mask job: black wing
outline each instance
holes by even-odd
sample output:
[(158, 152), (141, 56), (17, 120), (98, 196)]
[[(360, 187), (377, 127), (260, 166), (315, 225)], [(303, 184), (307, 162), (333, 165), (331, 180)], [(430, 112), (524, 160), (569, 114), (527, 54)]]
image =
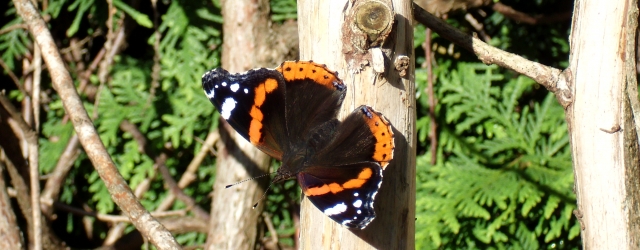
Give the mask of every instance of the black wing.
[(202, 86), (206, 95), (212, 103), (219, 111), (224, 119), (241, 135), (264, 152), (277, 159), (282, 159), (283, 151), (287, 141), (287, 131), (285, 119), (285, 99), (286, 85), (282, 76), (279, 72), (263, 68), (249, 71), (243, 74), (231, 74), (220, 67), (204, 74), (202, 78)]
[(308, 142), (311, 146), (320, 145), (314, 153), (310, 155), (308, 161), (297, 175), (297, 179), (303, 191), (313, 204), (335, 221), (345, 226), (362, 229), (368, 225), (375, 217), (373, 202), (382, 182), (383, 171), (393, 157), (394, 147), (394, 138), (391, 124), (379, 113), (367, 106), (361, 106), (355, 110), (342, 122), (332, 121), (325, 123)]
[(370, 107), (364, 105), (357, 108), (346, 118), (338, 125), (330, 141), (322, 148), (316, 151), (309, 161), (309, 165), (326, 166), (336, 166), (362, 162), (377, 162), (384, 170), (388, 164), (393, 158), (394, 147), (394, 135), (391, 124), (381, 113), (377, 112)]
[(346, 87), (341, 80), (337, 77), (337, 73), (331, 71), (324, 65), (303, 61), (298, 61), (294, 62), (285, 62), (279, 66), (276, 70), (282, 73), (286, 83), (286, 109), (287, 125), (291, 142), (304, 144), (312, 131), (326, 122), (336, 118), (338, 112), (346, 93)]
[(333, 167), (308, 167), (305, 171), (298, 174), (297, 179), (306, 197), (320, 210), (335, 221), (341, 224), (349, 227), (361, 229), (366, 227), (375, 217), (375, 213), (373, 205), (374, 200), (382, 181), (382, 169), (379, 164), (372, 162), (366, 162), (362, 163), (352, 164)]

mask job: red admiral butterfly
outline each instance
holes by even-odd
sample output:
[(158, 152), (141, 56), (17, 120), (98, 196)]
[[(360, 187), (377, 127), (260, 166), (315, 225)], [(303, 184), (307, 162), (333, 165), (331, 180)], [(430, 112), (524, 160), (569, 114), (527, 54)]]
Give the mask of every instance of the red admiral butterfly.
[(389, 121), (369, 106), (360, 106), (341, 122), (336, 117), (346, 93), (346, 87), (336, 73), (319, 64), (303, 61), (283, 62), (276, 70), (261, 68), (238, 74), (231, 74), (226, 70), (218, 68), (205, 73), (202, 78), (202, 84), (205, 94), (229, 124), (241, 135), (264, 152), (283, 162), (272, 182), (296, 178), (303, 192), (314, 205), (335, 221), (348, 227), (361, 229), (366, 227), (375, 217), (373, 202), (382, 182), (383, 171), (393, 158), (394, 144), (394, 135)]

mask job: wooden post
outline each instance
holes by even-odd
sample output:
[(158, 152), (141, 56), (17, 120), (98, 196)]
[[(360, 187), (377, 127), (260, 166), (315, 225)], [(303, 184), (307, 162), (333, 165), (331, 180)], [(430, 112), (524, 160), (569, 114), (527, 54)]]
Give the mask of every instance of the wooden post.
[(326, 64), (330, 69), (338, 71), (348, 89), (341, 113), (343, 117), (360, 105), (367, 104), (385, 115), (393, 125), (395, 134), (395, 147), (394, 159), (384, 172), (383, 183), (375, 201), (376, 218), (365, 230), (350, 230), (334, 222), (315, 207), (305, 198), (302, 203), (300, 241), (300, 249), (414, 249), (415, 191), (415, 156), (416, 152), (415, 121), (415, 100), (413, 44), (413, 31), (410, 0), (299, 0), (298, 5), (298, 15), (300, 42), (300, 59), (313, 61)]
[(636, 0), (601, 1), (587, 0), (578, 0), (575, 4), (572, 26), (570, 66), (568, 72), (572, 79), (573, 95), (573, 103), (567, 108), (566, 113), (570, 134), (575, 177), (575, 190), (578, 202), (578, 208), (575, 212), (582, 226), (582, 237), (585, 249), (640, 249), (639, 237), (640, 233), (640, 171), (638, 157), (638, 142), (629, 100), (634, 98), (637, 103), (637, 87), (635, 53), (635, 41), (638, 13)]

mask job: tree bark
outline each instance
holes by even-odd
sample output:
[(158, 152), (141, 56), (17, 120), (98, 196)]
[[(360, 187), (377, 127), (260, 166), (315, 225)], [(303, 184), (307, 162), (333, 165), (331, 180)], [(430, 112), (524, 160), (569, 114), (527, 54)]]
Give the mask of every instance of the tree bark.
[[(383, 182), (374, 204), (377, 216), (369, 226), (363, 230), (350, 230), (336, 223), (316, 208), (305, 198), (302, 203), (300, 245), (301, 249), (414, 249), (415, 191), (415, 149), (416, 145), (415, 128), (415, 97), (414, 80), (413, 33), (411, 10), (411, 1), (401, 0), (385, 1), (315, 0), (317, 1), (301, 0), (298, 3), (298, 14), (300, 45), (300, 58), (326, 64), (329, 69), (336, 70), (347, 86), (347, 93), (341, 112), (342, 118), (359, 106), (366, 103), (385, 115), (393, 125), (395, 136), (395, 146), (394, 159), (384, 172)], [(388, 33), (365, 32), (364, 38), (357, 30), (359, 26), (354, 24), (356, 6), (382, 6), (393, 6), (389, 21), (393, 21)], [(386, 14), (381, 8), (365, 14), (364, 18), (379, 19)]]
[[(224, 122), (221, 122), (220, 131), (221, 139), (218, 143), (219, 153), (217, 160), (216, 180), (214, 186), (210, 226), (207, 242), (207, 249), (254, 249), (258, 238), (258, 227), (261, 223), (261, 214), (264, 202), (259, 203), (258, 207), (252, 210), (252, 205), (260, 198), (268, 182), (268, 178), (263, 178), (248, 182), (226, 189), (226, 185), (260, 175), (268, 171), (270, 161), (269, 157), (239, 135)], [(223, 33), (222, 67), (231, 72), (242, 72), (260, 65), (257, 55), (261, 50), (261, 43), (265, 37), (262, 33), (268, 31), (269, 15), (269, 3), (265, 0), (222, 0)]]
[(635, 41), (638, 13), (636, 0), (602, 1), (578, 0), (575, 4), (572, 26), (570, 66), (567, 70), (572, 79), (574, 101), (567, 108), (566, 113), (570, 134), (575, 176), (575, 190), (578, 202), (578, 209), (575, 213), (582, 225), (582, 238), (585, 249), (638, 249), (640, 245), (640, 190), (638, 181), (640, 176), (637, 134), (629, 101), (633, 94), (637, 98), (637, 81), (635, 77)]

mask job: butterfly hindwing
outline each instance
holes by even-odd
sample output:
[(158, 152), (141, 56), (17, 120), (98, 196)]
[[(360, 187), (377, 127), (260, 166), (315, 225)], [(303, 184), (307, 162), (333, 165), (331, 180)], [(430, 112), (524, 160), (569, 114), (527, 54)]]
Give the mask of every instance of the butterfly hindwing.
[(220, 112), (222, 117), (241, 135), (264, 152), (277, 159), (282, 159), (283, 151), (283, 146), (287, 140), (287, 133), (284, 110), (286, 86), (281, 74), (273, 70), (262, 68), (249, 71), (243, 74), (231, 74), (220, 67), (204, 74), (202, 78), (202, 84), (205, 94)]
[(299, 173), (297, 177), (304, 194), (319, 210), (337, 222), (348, 227), (363, 229), (375, 218), (375, 213), (373, 205), (374, 200), (382, 181), (382, 169), (379, 164), (372, 162), (364, 162), (360, 163), (328, 167), (317, 167), (313, 166), (306, 168), (304, 172)]
[(329, 143), (322, 149), (316, 152), (310, 161), (310, 165), (331, 166), (370, 161), (379, 163), (383, 170), (393, 158), (394, 147), (394, 134), (390, 123), (383, 115), (369, 107), (364, 105), (357, 108), (339, 124), (333, 137)]

